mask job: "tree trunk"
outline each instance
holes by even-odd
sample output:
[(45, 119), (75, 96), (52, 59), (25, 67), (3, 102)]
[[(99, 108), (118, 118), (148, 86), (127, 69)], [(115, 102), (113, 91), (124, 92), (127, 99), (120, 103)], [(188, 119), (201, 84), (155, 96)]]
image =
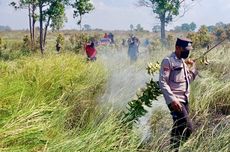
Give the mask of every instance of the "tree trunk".
[(80, 31), (82, 31), (82, 15), (80, 15), (80, 25), (79, 23), (80, 27)]
[(165, 31), (165, 14), (161, 14), (163, 15), (160, 15), (161, 29), (161, 40), (164, 44), (166, 40)]
[[(31, 14), (31, 6), (29, 3), (28, 7), (29, 19), (29, 25), (30, 35), (31, 45), (33, 40), (32, 37), (33, 37), (32, 34), (32, 27)], [(32, 45), (31, 46), (32, 48)]]
[(32, 6), (32, 50), (35, 51), (35, 25), (36, 21), (35, 14), (36, 5), (34, 3)]
[(40, 26), (40, 50), (42, 54), (44, 53), (43, 42), (43, 17), (42, 6), (42, 2), (40, 2), (39, 5), (39, 10), (40, 18), (39, 16)]
[(49, 15), (48, 20), (45, 27), (44, 36), (43, 43), (44, 49), (46, 44), (46, 39), (48, 27), (50, 23), (50, 19), (51, 19)]

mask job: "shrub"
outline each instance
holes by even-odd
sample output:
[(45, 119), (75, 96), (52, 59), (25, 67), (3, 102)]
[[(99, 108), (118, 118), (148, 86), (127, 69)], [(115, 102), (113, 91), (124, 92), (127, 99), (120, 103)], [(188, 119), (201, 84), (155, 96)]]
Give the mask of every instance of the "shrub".
[(213, 38), (209, 32), (208, 33), (208, 28), (205, 26), (201, 26), (201, 27), (198, 32), (194, 33), (188, 33), (187, 38), (191, 39), (193, 42), (193, 46), (195, 49), (204, 48), (205, 48), (212, 42)]
[(153, 51), (157, 51), (162, 50), (163, 45), (162, 44), (160, 39), (153, 39), (150, 43), (149, 52), (151, 53)]
[(65, 39), (63, 35), (59, 33), (56, 39), (56, 43), (58, 43), (62, 45), (64, 45), (64, 43)]
[(21, 49), (22, 53), (27, 54), (31, 51), (31, 43), (30, 39), (28, 35), (26, 35), (23, 37), (23, 41), (22, 48)]
[(84, 33), (77, 33), (73, 35), (71, 35), (71, 38), (70, 36), (69, 40), (71, 44), (71, 50), (75, 52), (75, 53), (79, 53), (84, 51), (84, 46), (89, 40), (89, 36)]

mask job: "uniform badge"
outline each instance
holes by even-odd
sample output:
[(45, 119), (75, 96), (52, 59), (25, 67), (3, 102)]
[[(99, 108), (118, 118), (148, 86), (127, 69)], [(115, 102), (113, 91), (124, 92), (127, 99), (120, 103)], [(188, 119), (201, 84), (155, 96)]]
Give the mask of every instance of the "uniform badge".
[(168, 71), (170, 70), (169, 67), (165, 66), (163, 67), (163, 71), (167, 72)]

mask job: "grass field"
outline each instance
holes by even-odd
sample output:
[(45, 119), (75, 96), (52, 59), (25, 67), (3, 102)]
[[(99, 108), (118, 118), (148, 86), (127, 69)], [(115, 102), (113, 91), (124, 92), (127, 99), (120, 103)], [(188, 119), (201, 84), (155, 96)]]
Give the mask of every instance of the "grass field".
[[(123, 74), (128, 77), (133, 74), (130, 73), (127, 60), (123, 63), (116, 64), (115, 61), (124, 58), (125, 53), (117, 53), (117, 48), (113, 47), (112, 53), (118, 54), (113, 61), (106, 58), (106, 62), (101, 61), (99, 58), (97, 62), (90, 63), (86, 62), (84, 56), (75, 54), (69, 51), (64, 51), (60, 54), (56, 54), (52, 46), (55, 41), (52, 35), (47, 46), (48, 49), (43, 56), (38, 53), (21, 54), (20, 50), (4, 50), (4, 55), (8, 55), (10, 58), (1, 58), (0, 65), (0, 151), (11, 152), (43, 151), (84, 152), (107, 152), (111, 151), (118, 152), (131, 152), (135, 151), (142, 152), (165, 152), (170, 151), (169, 144), (170, 129), (172, 124), (171, 116), (167, 110), (158, 108), (152, 112), (150, 121), (151, 133), (151, 139), (146, 143), (142, 142), (141, 138), (135, 128), (131, 129), (122, 123), (121, 118), (121, 110), (104, 106), (100, 106), (97, 101), (105, 92), (112, 70), (107, 68), (104, 64), (111, 64), (108, 68), (114, 68), (115, 72), (121, 67), (125, 69)], [(191, 116), (193, 120), (195, 128), (195, 132), (187, 142), (179, 148), (181, 152), (226, 152), (230, 151), (230, 118), (229, 114), (230, 104), (230, 76), (229, 62), (230, 50), (228, 43), (212, 51), (208, 56), (210, 62), (209, 66), (199, 62), (197, 66), (201, 76), (192, 84), (191, 91), (190, 102)], [(164, 56), (171, 52), (164, 49), (149, 53), (152, 55), (148, 60), (143, 57), (138, 63), (131, 66), (132, 72), (138, 69), (144, 68), (144, 61), (160, 61)], [(0, 35), (10, 43), (19, 42), (21, 37), (14, 37), (12, 32), (8, 37), (6, 33)], [(101, 58), (110, 47), (104, 47), (98, 50)], [(127, 92), (136, 85), (123, 84), (127, 85)], [(193, 55), (199, 56), (200, 52), (198, 49)], [(141, 39), (145, 39), (146, 35), (140, 35)], [(126, 36), (122, 35), (116, 37), (119, 39)], [(136, 78), (142, 79), (144, 77), (140, 76)]]

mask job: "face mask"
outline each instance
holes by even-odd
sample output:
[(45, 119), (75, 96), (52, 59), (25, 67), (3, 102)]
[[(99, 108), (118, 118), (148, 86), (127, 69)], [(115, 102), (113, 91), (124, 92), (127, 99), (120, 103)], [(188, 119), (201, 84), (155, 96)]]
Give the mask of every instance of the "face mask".
[(190, 51), (188, 50), (184, 50), (183, 52), (182, 50), (180, 57), (184, 59), (188, 58)]

